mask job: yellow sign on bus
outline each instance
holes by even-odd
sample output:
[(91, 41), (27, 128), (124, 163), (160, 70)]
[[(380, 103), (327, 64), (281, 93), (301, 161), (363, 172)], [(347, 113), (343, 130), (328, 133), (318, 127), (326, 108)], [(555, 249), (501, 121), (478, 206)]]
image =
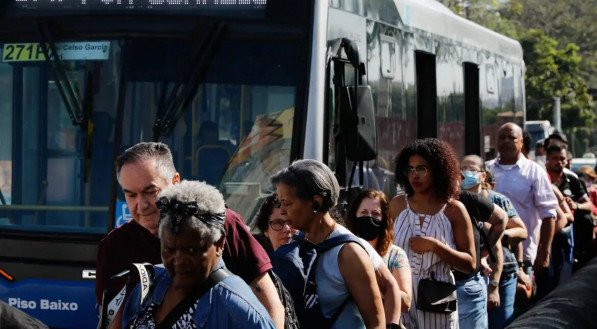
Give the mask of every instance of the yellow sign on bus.
[(45, 61), (45, 56), (41, 47), (40, 43), (8, 43), (4, 45), (2, 55), (2, 62), (19, 62), (40, 61)]
[[(98, 60), (103, 61), (109, 59), (110, 51), (110, 41), (84, 41), (80, 42), (59, 42), (54, 45), (57, 55), (60, 60)], [(3, 45), (2, 52), (2, 62), (24, 62), (45, 61), (46, 59), (40, 43), (8, 43)]]

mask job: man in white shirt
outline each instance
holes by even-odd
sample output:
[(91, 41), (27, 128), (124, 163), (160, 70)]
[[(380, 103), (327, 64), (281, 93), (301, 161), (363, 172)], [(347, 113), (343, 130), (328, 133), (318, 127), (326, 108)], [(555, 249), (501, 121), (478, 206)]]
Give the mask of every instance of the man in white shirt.
[(497, 158), (487, 162), (487, 167), (493, 174), (495, 178), (495, 190), (509, 197), (527, 227), (529, 234), (529, 238), (523, 242), (523, 256), (526, 268), (531, 265), (537, 278), (546, 273), (549, 264), (551, 245), (554, 235), (557, 200), (554, 194), (546, 171), (536, 163), (524, 157), (521, 151), (523, 147), (522, 130), (519, 126), (513, 123), (506, 123), (499, 128), (498, 133), (497, 147), (499, 154)]

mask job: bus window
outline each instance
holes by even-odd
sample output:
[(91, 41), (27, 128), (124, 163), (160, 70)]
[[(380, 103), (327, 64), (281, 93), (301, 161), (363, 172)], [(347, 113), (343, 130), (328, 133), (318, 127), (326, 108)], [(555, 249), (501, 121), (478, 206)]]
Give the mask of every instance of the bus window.
[[(97, 57), (90, 52), (80, 51), (98, 43), (73, 42), (56, 44), (65, 58), (62, 64), (70, 85), (80, 104), (88, 104), (83, 114), (81, 108), (69, 108), (64, 104), (60, 83), (47, 61), (43, 57), (3, 56), (4, 62), (0, 64), (1, 93), (12, 91), (12, 95), (2, 95), (0, 108), (2, 137), (0, 144), (0, 173), (2, 198), (0, 198), (0, 228), (17, 231), (35, 231), (69, 233), (105, 233), (108, 229), (110, 194), (113, 154), (113, 127), (116, 104), (115, 89), (118, 76), (114, 74), (118, 59), (118, 43), (103, 42), (105, 54)], [(5, 44), (3, 50), (21, 47), (36, 48), (36, 44)], [(77, 123), (72, 119), (81, 114), (84, 121)], [(16, 136), (13, 144), (10, 139)]]
[[(199, 179), (220, 188), (226, 199), (228, 206), (241, 214), (249, 223), (262, 197), (272, 191), (269, 177), (289, 164), (299, 69), (295, 54), (299, 52), (296, 45), (291, 42), (248, 42), (223, 40), (213, 56), (189, 106), (181, 111), (170, 132), (155, 131), (156, 122), (165, 120), (162, 100), (167, 98), (178, 82), (173, 72), (185, 71), (184, 67), (177, 67), (178, 58), (184, 58), (190, 53), (188, 44), (174, 40), (151, 40), (151, 52), (145, 42), (133, 42), (127, 45), (133, 64), (129, 69), (126, 92), (127, 101), (120, 129), (123, 133), (121, 150), (142, 141), (159, 140), (169, 145), (172, 150), (175, 164), (184, 179)], [(118, 200), (125, 200), (118, 189)], [(162, 66), (159, 71), (153, 69), (158, 65)]]

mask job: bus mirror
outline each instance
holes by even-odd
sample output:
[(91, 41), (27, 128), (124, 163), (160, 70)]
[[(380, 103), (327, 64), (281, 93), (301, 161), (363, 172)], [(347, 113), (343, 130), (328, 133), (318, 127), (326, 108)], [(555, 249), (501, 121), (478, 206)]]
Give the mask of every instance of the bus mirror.
[(372, 92), (370, 86), (357, 86), (356, 91), (356, 106), (354, 98), (354, 87), (345, 87), (341, 89), (341, 95), (339, 105), (339, 113), (342, 136), (346, 147), (346, 157), (352, 161), (368, 161), (376, 159), (376, 139), (375, 118)]

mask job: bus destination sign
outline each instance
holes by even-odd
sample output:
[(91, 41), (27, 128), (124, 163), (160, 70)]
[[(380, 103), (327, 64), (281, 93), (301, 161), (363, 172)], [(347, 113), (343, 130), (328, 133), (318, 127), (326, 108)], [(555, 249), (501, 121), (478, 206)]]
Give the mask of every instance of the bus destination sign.
[(138, 13), (167, 12), (181, 12), (230, 11), (237, 11), (241, 10), (256, 11), (262, 11), (267, 4), (267, 0), (6, 0), (8, 3), (7, 11), (9, 15), (16, 16), (62, 15), (67, 15), (89, 13), (125, 13), (129, 14)]

